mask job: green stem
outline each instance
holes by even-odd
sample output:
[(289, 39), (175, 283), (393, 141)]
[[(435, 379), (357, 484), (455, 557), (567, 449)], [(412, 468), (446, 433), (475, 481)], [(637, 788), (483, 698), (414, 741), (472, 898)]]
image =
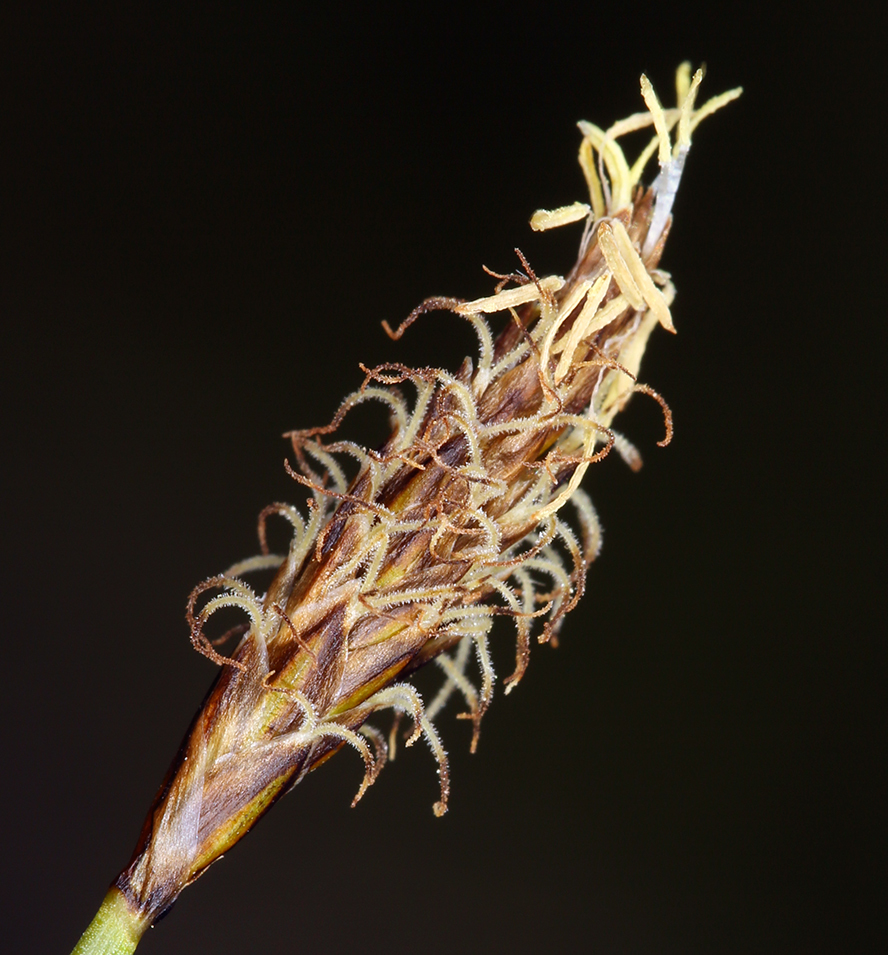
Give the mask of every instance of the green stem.
[(116, 887), (112, 887), (105, 897), (96, 915), (84, 933), (71, 955), (131, 955), (135, 950), (142, 936), (150, 924), (138, 913), (132, 910), (124, 895)]

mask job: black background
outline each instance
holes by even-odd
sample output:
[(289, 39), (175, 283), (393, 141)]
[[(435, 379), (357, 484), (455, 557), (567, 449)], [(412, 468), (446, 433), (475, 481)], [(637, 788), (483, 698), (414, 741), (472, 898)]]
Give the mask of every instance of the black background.
[[(537, 648), (522, 686), (487, 714), (478, 755), (467, 754), (468, 727), (445, 716), (439, 724), (453, 761), (451, 812), (434, 820), (435, 764), (424, 746), (404, 753), (353, 811), (361, 761), (344, 753), (284, 800), (242, 844), (186, 893), (139, 948), (147, 953), (248, 952), (881, 952), (885, 839), (881, 694), (885, 675), (881, 372), (885, 318), (884, 95), (878, 92), (880, 32), (846, 9), (785, 19), (748, 8), (744, 14), (559, 4), (460, 11), (318, 8), (311, 13), (201, 10), (163, 14), (151, 3), (100, 11), (5, 17), (0, 74), (2, 180), (3, 554), (3, 948), (9, 952), (68, 953), (128, 857), (154, 791), (214, 670), (189, 647), (182, 611), (192, 585), (255, 550), (255, 516), (268, 501), (300, 498), (283, 470), (284, 430), (327, 422), (342, 396), (361, 382), (358, 361), (457, 364), (474, 337), (455, 317), (431, 315), (395, 344), (379, 330), (433, 293), (475, 297), (492, 288), (480, 265), (510, 271), (517, 243), (540, 273), (569, 269), (579, 229), (538, 237), (526, 225), (532, 211), (584, 198), (575, 120), (606, 124), (642, 108), (637, 75), (645, 70), (667, 102), (679, 60), (708, 63), (703, 97), (742, 83), (745, 96), (697, 130), (664, 263), (679, 287), (673, 313), (680, 334), (653, 339), (642, 377), (667, 397), (677, 419), (674, 445), (656, 449), (662, 426), (655, 404), (638, 399), (620, 425), (644, 452), (646, 467), (635, 476), (614, 456), (586, 477), (606, 530), (585, 603), (567, 621), (559, 649)], [(509, 672), (511, 636), (497, 637), (498, 670)]]

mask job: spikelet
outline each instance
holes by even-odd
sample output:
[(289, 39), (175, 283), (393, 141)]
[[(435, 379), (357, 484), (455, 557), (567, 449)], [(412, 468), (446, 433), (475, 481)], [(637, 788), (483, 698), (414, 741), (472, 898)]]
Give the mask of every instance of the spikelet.
[[(423, 737), (436, 758), (441, 789), (434, 813), (445, 813), (449, 792), (448, 761), (433, 720), (452, 694), (460, 696), (474, 725), (472, 748), (495, 686), (488, 639), (495, 616), (511, 618), (518, 643), (514, 670), (503, 680), (507, 693), (518, 684), (527, 667), (532, 641), (550, 641), (583, 593), (587, 563), (597, 555), (600, 533), (595, 511), (580, 484), (589, 466), (616, 448), (634, 468), (641, 462), (635, 449), (610, 426), (635, 391), (653, 397), (664, 409), (666, 445), (671, 437), (671, 415), (661, 396), (636, 380), (647, 339), (657, 325), (674, 332), (670, 307), (675, 293), (669, 276), (658, 268), (692, 131), (701, 119), (740, 94), (735, 90), (695, 107), (701, 71), (692, 76), (686, 63), (677, 72), (678, 107), (663, 110), (645, 76), (640, 84), (647, 109), (605, 130), (583, 122), (580, 161), (590, 201), (534, 214), (530, 225), (539, 231), (585, 220), (578, 262), (567, 277), (538, 277), (519, 251), (523, 271), (497, 278), (493, 295), (477, 300), (427, 299), (390, 336), (396, 340), (428, 312), (446, 309), (472, 324), (479, 340), (478, 354), (453, 374), (438, 368), (411, 368), (395, 363), (364, 369), (363, 384), (345, 399), (329, 426), (291, 432), (288, 473), (310, 493), (306, 514), (287, 504), (272, 504), (259, 517), (260, 554), (197, 586), (187, 610), (193, 646), (222, 668), (146, 820), (136, 853), (115, 886), (146, 926), (192, 881), (244, 834), (272, 803), (340, 747), (350, 745), (361, 755), (366, 771), (355, 802), (376, 778), (389, 752), (386, 737), (367, 721), (384, 708), (406, 714), (413, 726), (408, 745)], [(352, 408), (370, 400), (386, 405), (392, 434), (377, 451), (337, 438), (337, 429)], [(204, 629), (211, 614), (224, 607), (238, 607), (247, 617), (237, 647), (225, 653)], [(440, 668), (444, 684), (427, 706), (409, 681), (410, 674), (432, 660)], [(288, 553), (272, 556), (266, 544), (266, 521), (284, 519), (293, 529)], [(649, 144), (631, 167), (617, 140), (628, 132), (653, 126)], [(242, 578), (262, 569), (275, 571), (273, 582), (262, 596)], [(651, 188), (640, 186), (642, 172), (656, 151), (661, 170)], [(488, 322), (493, 315), (505, 326), (495, 338)], [(564, 519), (570, 501), (579, 535)]]

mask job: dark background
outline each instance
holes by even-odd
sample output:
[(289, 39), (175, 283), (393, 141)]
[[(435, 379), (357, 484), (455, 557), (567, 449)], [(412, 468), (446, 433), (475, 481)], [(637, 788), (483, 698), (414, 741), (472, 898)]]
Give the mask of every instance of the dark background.
[[(646, 70), (667, 103), (680, 59), (709, 64), (702, 98), (742, 83), (745, 96), (697, 130), (664, 263), (676, 280), (676, 337), (654, 336), (642, 377), (670, 400), (677, 427), (672, 447), (656, 449), (662, 425), (654, 403), (637, 400), (620, 425), (644, 452), (645, 468), (634, 476), (614, 455), (586, 478), (607, 533), (584, 603), (567, 621), (559, 649), (537, 648), (522, 686), (487, 714), (477, 756), (467, 754), (468, 727), (445, 716), (439, 725), (452, 758), (452, 811), (434, 820), (435, 766), (425, 746), (404, 753), (353, 811), (361, 761), (344, 753), (288, 796), (238, 848), (188, 891), (139, 949), (147, 954), (218, 952), (860, 952), (884, 950), (885, 803), (881, 697), (885, 676), (881, 376), (884, 335), (884, 97), (878, 95), (881, 33), (846, 8), (799, 19), (643, 8), (487, 5), (481, 12), (349, 12), (329, 4), (311, 14), (195, 11), (168, 15), (143, 2), (102, 13), (5, 16), (0, 73), (2, 184), (0, 239), (4, 443), (3, 949), (16, 952), (68, 953), (128, 857), (155, 789), (214, 670), (190, 648), (182, 613), (191, 586), (255, 550), (255, 516), (268, 501), (300, 498), (283, 470), (284, 430), (324, 423), (361, 377), (357, 361), (457, 364), (474, 339), (458, 318), (431, 315), (395, 344), (379, 330), (433, 293), (477, 297), (492, 288), (480, 265), (510, 271), (517, 243), (540, 273), (569, 269), (579, 229), (537, 237), (526, 225), (532, 211), (584, 198), (575, 120), (607, 124), (642, 108), (637, 75)], [(509, 672), (512, 638), (505, 627), (496, 640), (499, 672)]]

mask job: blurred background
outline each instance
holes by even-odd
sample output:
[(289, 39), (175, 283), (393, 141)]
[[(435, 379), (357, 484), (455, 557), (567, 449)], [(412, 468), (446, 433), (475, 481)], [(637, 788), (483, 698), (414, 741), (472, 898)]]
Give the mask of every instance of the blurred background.
[[(4, 13), (0, 62), (0, 307), (3, 317), (4, 645), (3, 927), (8, 952), (68, 953), (134, 846), (144, 813), (215, 670), (190, 648), (183, 608), (193, 585), (255, 551), (255, 516), (269, 501), (302, 499), (283, 469), (284, 431), (328, 422), (342, 397), (361, 383), (358, 361), (456, 365), (475, 345), (470, 326), (444, 314), (427, 316), (396, 344), (382, 333), (428, 295), (484, 296), (493, 285), (480, 266), (512, 271), (517, 244), (540, 274), (571, 267), (580, 227), (538, 236), (526, 224), (533, 210), (585, 199), (576, 119), (606, 125), (642, 108), (637, 76), (644, 70), (669, 104), (679, 61), (708, 64), (702, 98), (742, 84), (746, 94), (697, 130), (663, 264), (679, 288), (673, 310), (678, 336), (654, 335), (641, 377), (670, 401), (677, 437), (665, 451), (657, 405), (638, 398), (619, 425), (646, 458), (638, 475), (613, 456), (586, 477), (606, 532), (583, 604), (567, 619), (559, 648), (536, 648), (521, 688), (493, 702), (473, 757), (466, 724), (444, 715), (439, 726), (453, 762), (451, 812), (436, 821), (434, 760), (424, 746), (402, 753), (353, 811), (361, 760), (345, 752), (299, 786), (144, 939), (139, 953), (347, 952), (883, 952), (885, 805), (882, 694), (885, 683), (884, 518), (880, 440), (882, 383), (869, 367), (884, 339), (885, 206), (877, 176), (885, 140), (875, 82), (882, 34), (849, 9), (796, 19), (749, 7), (741, 14), (546, 4), (519, 9), (493, 3), (466, 15), (452, 9), (276, 12), (197, 10), (167, 14), (144, 2), (87, 12)], [(514, 642), (507, 626), (495, 638), (498, 671), (509, 673)]]

